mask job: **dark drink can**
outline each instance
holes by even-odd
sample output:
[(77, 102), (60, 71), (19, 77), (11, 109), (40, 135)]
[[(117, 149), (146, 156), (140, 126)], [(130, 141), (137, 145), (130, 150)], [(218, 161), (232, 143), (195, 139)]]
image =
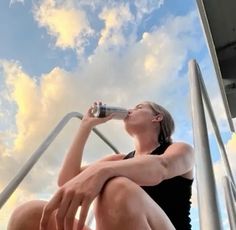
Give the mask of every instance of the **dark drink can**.
[(114, 114), (113, 119), (119, 119), (121, 120), (125, 118), (128, 114), (128, 110), (124, 108), (112, 106), (104, 105), (94, 105), (92, 109), (92, 114), (96, 117), (102, 118), (103, 117), (109, 116), (110, 114)]

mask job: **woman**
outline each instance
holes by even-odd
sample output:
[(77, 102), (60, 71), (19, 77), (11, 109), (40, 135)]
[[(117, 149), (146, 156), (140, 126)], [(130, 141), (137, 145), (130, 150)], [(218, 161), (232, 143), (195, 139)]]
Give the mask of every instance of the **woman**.
[[(78, 132), (66, 157), (58, 179), (59, 189), (49, 202), (35, 201), (20, 206), (13, 214), (9, 223), (8, 230), (47, 229), (69, 230), (73, 229), (84, 230), (89, 229), (84, 225), (90, 205), (95, 199), (95, 206), (96, 230), (170, 230), (174, 229), (181, 230), (191, 229), (189, 215), (190, 207), (191, 187), (193, 179), (194, 156), (192, 147), (185, 143), (172, 143), (171, 136), (174, 130), (174, 122), (168, 111), (161, 106), (151, 102), (143, 102), (128, 111), (128, 115), (124, 120), (125, 129), (134, 141), (134, 151), (127, 155), (119, 154), (106, 157), (88, 166), (80, 167), (85, 144), (93, 127), (112, 119), (112, 115), (105, 118), (94, 118), (91, 112), (92, 106), (88, 111), (82, 121)], [(75, 220), (75, 215), (79, 206), (81, 208), (79, 220)]]

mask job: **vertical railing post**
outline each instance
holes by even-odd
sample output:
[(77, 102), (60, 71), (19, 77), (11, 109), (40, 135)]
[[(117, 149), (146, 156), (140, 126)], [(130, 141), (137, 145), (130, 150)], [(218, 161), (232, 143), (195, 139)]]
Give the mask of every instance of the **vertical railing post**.
[(189, 63), (189, 76), (191, 97), (192, 115), (193, 125), (194, 141), (196, 160), (196, 173), (198, 196), (199, 213), (200, 221), (200, 226), (202, 230), (206, 230), (206, 225), (208, 230), (220, 230), (222, 229), (217, 199), (216, 188), (214, 177), (213, 169), (210, 152), (207, 129), (204, 110), (202, 98), (201, 93), (201, 87), (198, 78), (198, 71), (197, 64), (195, 60), (191, 60)]
[(220, 133), (212, 107), (207, 91), (205, 84), (203, 80), (199, 66), (197, 66), (198, 68), (198, 79), (200, 83), (201, 90), (201, 94), (204, 100), (208, 114), (209, 114), (210, 120), (211, 121), (214, 132), (218, 145), (224, 165), (225, 170), (227, 175), (230, 179), (234, 186), (235, 186), (235, 182), (231, 168), (229, 162), (224, 145), (222, 138)]

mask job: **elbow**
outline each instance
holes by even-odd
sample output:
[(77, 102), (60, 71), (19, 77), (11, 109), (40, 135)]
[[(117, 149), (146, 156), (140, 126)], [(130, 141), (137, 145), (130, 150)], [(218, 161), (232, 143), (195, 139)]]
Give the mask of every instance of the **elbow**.
[(77, 175), (80, 173), (68, 174), (67, 175), (64, 171), (64, 173), (60, 173), (58, 177), (57, 182), (58, 187), (61, 187), (62, 186)]
[(59, 175), (57, 182), (58, 187), (60, 187), (64, 185), (65, 184), (65, 180), (62, 180), (64, 179), (60, 176)]
[(159, 156), (154, 156), (158, 158), (156, 162), (158, 162), (157, 164), (155, 163), (152, 168), (151, 166), (148, 170), (148, 178), (143, 185), (146, 186), (153, 186), (159, 184), (163, 181), (167, 179), (168, 177), (168, 165), (165, 159), (164, 159)]
[(168, 179), (168, 163), (166, 159), (161, 157), (160, 160), (160, 165), (158, 174), (159, 174), (158, 180), (158, 184), (167, 179)]
[(62, 187), (69, 179), (65, 174), (60, 173), (58, 177), (57, 182), (58, 187)]

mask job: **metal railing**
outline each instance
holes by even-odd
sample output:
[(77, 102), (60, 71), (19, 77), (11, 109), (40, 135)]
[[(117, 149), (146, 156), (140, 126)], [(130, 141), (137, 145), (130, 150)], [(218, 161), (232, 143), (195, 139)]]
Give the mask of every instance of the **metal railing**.
[(218, 230), (222, 229), (222, 225), (218, 205), (216, 188), (212, 163), (209, 145), (207, 128), (203, 100), (211, 121), (224, 165), (225, 167), (226, 175), (223, 179), (223, 185), (225, 193), (225, 198), (230, 227), (232, 230), (236, 230), (236, 206), (235, 208), (236, 194), (235, 183), (226, 152), (214, 114), (207, 92), (199, 66), (195, 60), (191, 60), (189, 63), (189, 77), (191, 97), (192, 114), (192, 118), (194, 138), (194, 143), (196, 155), (196, 175), (198, 195), (199, 214), (200, 224), (200, 228), (204, 230), (207, 225), (207, 230)]
[[(82, 119), (83, 115), (81, 113), (77, 112), (71, 112), (64, 116), (62, 119), (56, 126), (48, 136), (38, 148), (31, 156), (22, 167), (15, 176), (8, 184), (1, 193), (0, 196), (0, 208), (3, 208), (2, 207), (19, 185), (32, 168), (42, 155), (49, 146), (54, 140), (60, 132), (65, 126), (71, 118), (75, 117), (81, 119)], [(94, 128), (93, 127), (93, 132), (94, 132), (116, 153), (120, 153), (117, 149), (98, 129)], [(91, 223), (91, 219), (90, 217), (90, 221)]]

